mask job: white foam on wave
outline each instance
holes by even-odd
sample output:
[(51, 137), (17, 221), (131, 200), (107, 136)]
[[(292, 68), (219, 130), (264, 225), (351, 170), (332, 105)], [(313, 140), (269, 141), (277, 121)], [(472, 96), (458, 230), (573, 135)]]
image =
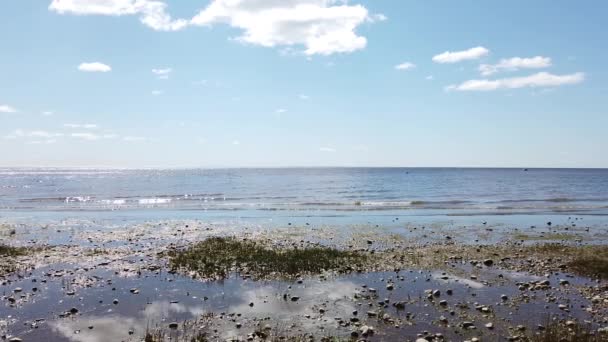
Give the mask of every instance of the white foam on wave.
[(171, 199), (167, 198), (147, 198), (143, 199), (139, 199), (138, 202), (140, 204), (146, 205), (153, 204), (166, 204), (171, 202)]

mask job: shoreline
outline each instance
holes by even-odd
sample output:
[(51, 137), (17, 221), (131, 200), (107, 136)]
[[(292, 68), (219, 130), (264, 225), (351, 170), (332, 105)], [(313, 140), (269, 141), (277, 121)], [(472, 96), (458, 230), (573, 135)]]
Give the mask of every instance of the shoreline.
[[(3, 333), (34, 341), (44, 334), (51, 334), (59, 340), (96, 341), (107, 325), (118, 317), (131, 326), (116, 332), (118, 338), (135, 341), (147, 333), (160, 336), (204, 335), (206, 339), (217, 340), (235, 337), (245, 340), (257, 331), (271, 337), (277, 330), (301, 337), (361, 338), (376, 340), (399, 338), (414, 340), (425, 331), (443, 336), (447, 339), (530, 338), (541, 332), (536, 325), (547, 326), (550, 316), (562, 321), (591, 322), (589, 329), (597, 333), (607, 325), (603, 318), (608, 312), (608, 284), (605, 279), (585, 276), (562, 255), (603, 255), (608, 252), (600, 228), (573, 227), (567, 224), (540, 227), (530, 236), (509, 228), (512, 235), (506, 235), (501, 225), (473, 225), (468, 233), (461, 227), (446, 228), (443, 224), (413, 226), (402, 223), (401, 231), (372, 225), (355, 225), (348, 229), (311, 225), (294, 225), (271, 229), (261, 226), (234, 227), (191, 220), (174, 220), (142, 223), (116, 227), (83, 229), (85, 222), (47, 224), (46, 228), (4, 225), (2, 230), (15, 229), (15, 234), (2, 236), (4, 242), (39, 249), (28, 254), (1, 258), (17, 263), (17, 271), (3, 276), (4, 305), (2, 313), (13, 317), (5, 326)], [(347, 272), (328, 270), (301, 275), (296, 278), (273, 276), (256, 277), (253, 273), (244, 278), (242, 269), (234, 268), (227, 278), (201, 281), (191, 271), (172, 268), (167, 252), (189, 249), (193, 244), (218, 236), (231, 237), (239, 241), (252, 241), (267, 249), (276, 250), (321, 246), (364, 254), (367, 261)], [(43, 244), (45, 230), (54, 234), (67, 234), (64, 244)], [(473, 233), (483, 238), (482, 242), (460, 243)], [(296, 301), (284, 300), (286, 294), (298, 297)], [(181, 328), (185, 322), (188, 329), (172, 329), (175, 322)], [(501, 241), (502, 246), (483, 241)], [(363, 326), (373, 329), (363, 335)], [(39, 317), (39, 312), (48, 312), (47, 317)]]

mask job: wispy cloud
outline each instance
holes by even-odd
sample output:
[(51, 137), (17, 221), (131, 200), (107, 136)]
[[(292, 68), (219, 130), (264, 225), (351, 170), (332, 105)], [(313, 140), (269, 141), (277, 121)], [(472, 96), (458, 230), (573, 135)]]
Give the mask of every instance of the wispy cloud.
[(139, 142), (147, 140), (145, 137), (137, 136), (127, 136), (123, 137), (123, 140), (129, 142)]
[(112, 70), (110, 66), (100, 62), (91, 62), (89, 63), (82, 63), (78, 66), (78, 70), (85, 72), (108, 72)]
[(70, 136), (74, 138), (78, 138), (79, 139), (92, 141), (101, 139), (101, 136), (90, 132), (78, 132), (74, 133), (71, 133)]
[(398, 70), (403, 71), (412, 69), (416, 67), (416, 65), (410, 62), (406, 62), (399, 64), (395, 66), (395, 69)]
[(6, 139), (29, 138), (52, 138), (61, 137), (65, 135), (62, 133), (58, 133), (41, 130), (36, 130), (28, 131), (20, 129), (16, 129), (10, 134), (4, 137)]
[(552, 65), (551, 58), (547, 57), (539, 56), (528, 58), (515, 57), (507, 59), (501, 59), (498, 63), (493, 65), (487, 64), (482, 64), (479, 66), (479, 70), (483, 76), (488, 76), (503, 70), (508, 71), (516, 71), (520, 69), (536, 69), (549, 67)]
[(563, 75), (556, 75), (545, 72), (540, 72), (535, 74), (523, 77), (506, 78), (493, 80), (483, 79), (466, 81), (458, 85), (451, 85), (445, 88), (446, 90), (467, 91), (489, 91), (501, 89), (512, 89), (530, 87), (555, 87), (563, 85), (575, 84), (583, 82), (585, 78), (585, 74), (581, 72)]
[(298, 97), (299, 99), (304, 100), (309, 100), (310, 98), (311, 97), (305, 94), (299, 94)]
[(76, 129), (84, 128), (85, 129), (94, 129), (98, 128), (98, 125), (94, 124), (79, 124), (67, 123), (63, 125), (63, 126), (67, 128)]
[(44, 140), (38, 140), (28, 141), (27, 144), (39, 145), (42, 144), (53, 144), (57, 142), (57, 140), (55, 139), (48, 139)]
[(330, 153), (336, 152), (336, 149), (331, 147), (320, 147), (319, 149), (321, 152), (325, 152)]
[(153, 69), (151, 70), (153, 74), (157, 75), (159, 79), (167, 79), (169, 78), (169, 74), (172, 72), (172, 68), (160, 68), (158, 69)]
[(52, 111), (44, 111), (40, 113), (44, 116), (51, 116), (55, 113)]
[(7, 105), (0, 105), (0, 113), (16, 113), (17, 111), (14, 107)]
[(159, 90), (153, 90), (151, 93), (152, 95), (157, 96), (162, 95), (163, 93), (163, 91)]
[(443, 64), (448, 63), (455, 63), (468, 60), (473, 60), (478, 59), (489, 54), (490, 51), (484, 47), (478, 46), (466, 50), (460, 51), (446, 51), (440, 54), (434, 56), (432, 59), (434, 62)]

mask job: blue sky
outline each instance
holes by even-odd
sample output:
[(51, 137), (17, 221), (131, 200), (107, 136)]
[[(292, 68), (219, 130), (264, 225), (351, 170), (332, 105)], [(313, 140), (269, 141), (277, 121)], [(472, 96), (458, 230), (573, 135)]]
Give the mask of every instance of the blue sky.
[(0, 166), (208, 167), (273, 166), (465, 166), (528, 167), (608, 167), (608, 127), (606, 23), (608, 2), (540, 1), (483, 2), (479, 1), (311, 0), (163, 0), (19, 0), (0, 3)]

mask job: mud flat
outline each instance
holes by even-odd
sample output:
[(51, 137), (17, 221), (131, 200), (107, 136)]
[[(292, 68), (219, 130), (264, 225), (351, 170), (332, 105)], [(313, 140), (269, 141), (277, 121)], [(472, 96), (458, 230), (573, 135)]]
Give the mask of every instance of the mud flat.
[(106, 227), (95, 222), (68, 220), (39, 224), (9, 222), (2, 224), (0, 255), (2, 299), (0, 329), (4, 339), (16, 341), (115, 341), (312, 340), (490, 341), (501, 340), (530, 341), (582, 341), (608, 341), (608, 246), (604, 226), (568, 222), (531, 227), (505, 227), (487, 222), (457, 228), (438, 223), (421, 225), (406, 223), (389, 229), (375, 225), (352, 225), (347, 229), (321, 225), (297, 224), (278, 227), (224, 225), (192, 220), (155, 221)]

